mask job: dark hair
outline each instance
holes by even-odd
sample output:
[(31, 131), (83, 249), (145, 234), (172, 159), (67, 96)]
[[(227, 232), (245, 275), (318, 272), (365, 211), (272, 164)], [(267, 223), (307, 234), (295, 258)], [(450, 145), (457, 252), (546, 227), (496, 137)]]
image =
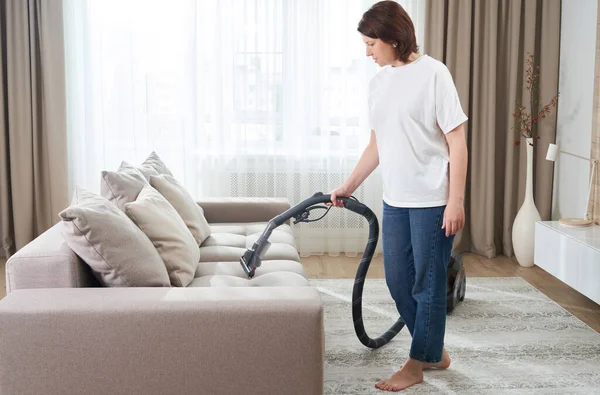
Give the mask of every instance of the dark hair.
[(412, 52), (418, 52), (419, 48), (416, 41), (414, 25), (408, 14), (402, 6), (395, 1), (391, 0), (385, 0), (377, 3), (364, 13), (358, 25), (358, 31), (365, 36), (372, 38), (377, 38), (389, 44), (396, 44), (396, 51), (399, 59), (406, 63)]

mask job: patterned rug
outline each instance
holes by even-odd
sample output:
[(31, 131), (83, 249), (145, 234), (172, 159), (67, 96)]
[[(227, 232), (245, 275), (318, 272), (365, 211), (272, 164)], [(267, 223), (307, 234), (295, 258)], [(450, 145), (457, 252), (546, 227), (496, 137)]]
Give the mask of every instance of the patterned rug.
[[(446, 347), (453, 361), (449, 370), (425, 370), (424, 382), (401, 393), (412, 394), (600, 394), (600, 335), (560, 306), (520, 278), (467, 278), (466, 298), (447, 318)], [(326, 351), (325, 394), (380, 394), (385, 393), (374, 388), (374, 383), (392, 374), (407, 357), (410, 346), (410, 336), (406, 327), (388, 344), (376, 350), (367, 349), (356, 338), (351, 316), (351, 299), (353, 280), (311, 280), (312, 285), (320, 290), (325, 306)], [(368, 279), (365, 284), (363, 299), (363, 315), (366, 331), (372, 337), (377, 337), (390, 327), (399, 316), (383, 279)]]

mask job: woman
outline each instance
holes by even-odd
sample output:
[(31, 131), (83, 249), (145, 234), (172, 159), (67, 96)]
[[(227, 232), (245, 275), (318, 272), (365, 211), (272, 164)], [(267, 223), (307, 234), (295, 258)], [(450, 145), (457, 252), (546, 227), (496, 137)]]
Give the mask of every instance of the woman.
[(419, 55), (412, 21), (404, 9), (394, 1), (381, 1), (364, 13), (358, 27), (366, 47), (366, 53), (382, 68), (370, 83), (368, 101), (371, 133), (370, 141), (354, 170), (341, 186), (331, 192), (331, 203), (342, 208), (342, 203), (337, 197), (349, 197), (377, 166), (381, 165), (383, 184), (383, 203), (382, 240), (386, 283), (399, 311), (412, 337), (409, 358), (396, 373), (374, 385), (381, 390), (398, 391), (423, 381), (423, 368), (449, 368), (450, 358), (444, 347), (446, 312), (446, 290), (447, 264), (450, 258), (454, 236), (464, 226), (464, 212), (463, 203), (468, 155), (463, 124), (467, 118), (462, 109), (452, 77), (444, 64), (426, 55)]

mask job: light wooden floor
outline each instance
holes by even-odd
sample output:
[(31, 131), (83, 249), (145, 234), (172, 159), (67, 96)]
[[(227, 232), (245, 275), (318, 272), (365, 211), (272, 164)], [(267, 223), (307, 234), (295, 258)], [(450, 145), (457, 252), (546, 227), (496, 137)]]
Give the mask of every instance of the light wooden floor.
[[(512, 259), (502, 256), (492, 259), (488, 259), (472, 254), (463, 254), (463, 260), (467, 277), (521, 277), (550, 298), (594, 329), (600, 333), (600, 306), (562, 282), (538, 267), (526, 268), (521, 267)], [(321, 256), (301, 258), (308, 278), (354, 278), (360, 258)], [(368, 278), (384, 278), (384, 273), (381, 255), (372, 260), (368, 274)], [(5, 297), (5, 261), (0, 258), (0, 298)]]

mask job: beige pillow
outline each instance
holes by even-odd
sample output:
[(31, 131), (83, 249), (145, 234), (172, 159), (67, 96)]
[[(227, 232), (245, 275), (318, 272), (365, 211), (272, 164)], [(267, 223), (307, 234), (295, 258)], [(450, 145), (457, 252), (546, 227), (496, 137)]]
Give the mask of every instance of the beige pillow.
[(141, 165), (143, 167), (150, 167), (156, 170), (160, 174), (164, 174), (168, 175), (173, 176), (172, 172), (170, 170), (154, 150)]
[(141, 172), (133, 167), (120, 167), (118, 171), (101, 171), (101, 185), (100, 192), (103, 197), (116, 204), (122, 211), (126, 203), (135, 201), (138, 195), (144, 186), (149, 185), (149, 183)]
[(61, 232), (67, 244), (91, 269), (95, 276), (102, 285), (110, 287), (121, 287), (170, 286), (169, 276), (160, 256), (147, 236), (121, 211), (112, 203), (100, 196), (87, 191), (80, 187), (76, 187), (71, 205), (59, 214), (62, 220), (62, 227)]
[(142, 165), (138, 167), (136, 167), (125, 161), (124, 162), (123, 160), (118, 169), (118, 171), (122, 171), (127, 169), (134, 169), (139, 171), (144, 177), (147, 181), (148, 181), (151, 175), (159, 175), (158, 171), (149, 165)]
[(194, 200), (187, 190), (174, 177), (167, 175), (160, 175), (158, 176), (150, 176), (150, 185), (156, 189), (175, 209), (186, 225), (194, 237), (198, 245), (201, 245), (204, 240), (209, 237), (211, 233), (211, 229), (205, 218), (203, 210)]
[(153, 244), (161, 257), (167, 269), (173, 286), (186, 286), (193, 280), (200, 257), (200, 250), (193, 236), (175, 209), (162, 195), (151, 186), (147, 185), (143, 188), (135, 202), (125, 204), (125, 214), (146, 234)]

